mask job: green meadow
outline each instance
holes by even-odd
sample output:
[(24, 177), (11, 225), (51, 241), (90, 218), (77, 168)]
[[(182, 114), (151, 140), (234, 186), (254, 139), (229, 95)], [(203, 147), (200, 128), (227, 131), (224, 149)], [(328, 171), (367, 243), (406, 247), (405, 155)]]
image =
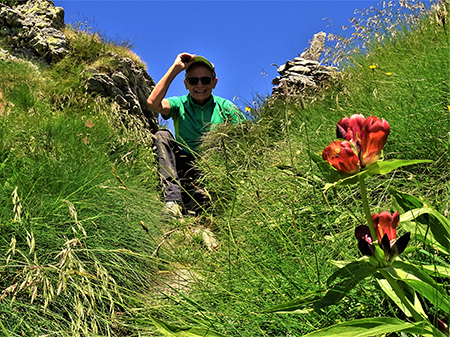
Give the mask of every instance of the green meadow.
[[(323, 190), (327, 182), (320, 165), (314, 160), (336, 137), (336, 123), (356, 113), (386, 119), (391, 129), (381, 159), (426, 159), (432, 161), (403, 167), (381, 176), (372, 176), (365, 181), (372, 211), (395, 211), (393, 191), (412, 195), (448, 219), (450, 199), (450, 56), (448, 3), (437, 3), (427, 10), (418, 3), (412, 9), (388, 6), (379, 11), (360, 12), (351, 38), (334, 37), (329, 43), (323, 62), (336, 62), (342, 71), (318, 91), (276, 98), (256, 97), (247, 110), (250, 120), (240, 125), (221, 125), (206, 138), (198, 163), (203, 173), (201, 182), (211, 197), (211, 206), (199, 216), (166, 222), (161, 217), (160, 181), (152, 147), (152, 137), (138, 117), (126, 114), (105, 98), (89, 96), (85, 91), (81, 72), (96, 62), (113, 67), (104, 56), (108, 50), (139, 59), (125, 46), (99, 40), (83, 29), (67, 28), (71, 53), (58, 63), (46, 68), (33, 67), (27, 62), (0, 61), (0, 317), (0, 336), (276, 336), (301, 336), (342, 322), (373, 317), (388, 317), (414, 322), (381, 288), (374, 276), (363, 279), (337, 303), (319, 309), (285, 314), (266, 311), (310, 293), (327, 289), (327, 280), (337, 268), (335, 262), (361, 258), (353, 230), (365, 222), (360, 191), (354, 184)], [(417, 239), (414, 229), (409, 244), (413, 253), (397, 258), (417, 265), (434, 265), (444, 269), (436, 281), (448, 296), (450, 267), (449, 251)], [(417, 295), (428, 317), (439, 317), (449, 325), (450, 310), (435, 307), (428, 298)], [(387, 331), (373, 334), (383, 336), (417, 336), (421, 333)], [(204, 236), (212, 232), (217, 241), (214, 247), (207, 245)], [(406, 232), (400, 223), (398, 234)]]

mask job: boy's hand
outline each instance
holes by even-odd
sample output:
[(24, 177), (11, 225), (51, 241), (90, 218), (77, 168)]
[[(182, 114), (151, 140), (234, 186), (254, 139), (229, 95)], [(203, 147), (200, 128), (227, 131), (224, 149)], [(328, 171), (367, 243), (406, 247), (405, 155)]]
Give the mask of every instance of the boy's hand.
[(181, 66), (181, 67), (183, 70), (187, 68), (193, 61), (193, 59), (195, 56), (195, 54), (183, 53), (182, 53), (177, 56), (177, 58), (174, 64)]

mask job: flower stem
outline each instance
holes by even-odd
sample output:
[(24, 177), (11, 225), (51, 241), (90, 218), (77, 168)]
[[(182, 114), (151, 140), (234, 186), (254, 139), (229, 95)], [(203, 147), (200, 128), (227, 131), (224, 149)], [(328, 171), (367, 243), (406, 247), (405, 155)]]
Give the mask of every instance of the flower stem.
[(364, 177), (359, 180), (360, 184), (360, 188), (364, 211), (368, 225), (371, 235), (373, 241), (377, 240), (377, 235), (374, 227), (370, 210), (367, 195), (367, 194)]
[(1, 330), (6, 337), (10, 337), (10, 335), (1, 321), (0, 319), (0, 326)]

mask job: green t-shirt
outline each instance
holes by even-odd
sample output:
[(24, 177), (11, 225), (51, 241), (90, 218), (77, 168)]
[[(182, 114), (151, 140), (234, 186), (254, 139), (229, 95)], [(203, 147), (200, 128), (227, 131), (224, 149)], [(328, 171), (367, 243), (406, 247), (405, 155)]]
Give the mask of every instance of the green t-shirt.
[(201, 138), (203, 134), (210, 131), (211, 126), (223, 123), (228, 120), (234, 124), (242, 122), (245, 118), (232, 102), (226, 99), (212, 95), (208, 102), (203, 106), (198, 105), (193, 102), (190, 94), (186, 94), (188, 95), (167, 98), (170, 104), (170, 114), (162, 117), (166, 119), (172, 118), (174, 123), (175, 137), (185, 152), (190, 153), (198, 150), (201, 143)]

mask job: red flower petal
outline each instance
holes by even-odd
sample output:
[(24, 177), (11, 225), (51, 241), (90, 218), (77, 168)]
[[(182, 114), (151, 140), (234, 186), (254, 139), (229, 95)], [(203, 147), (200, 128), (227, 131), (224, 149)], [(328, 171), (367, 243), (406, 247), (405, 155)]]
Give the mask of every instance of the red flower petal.
[(377, 234), (378, 240), (380, 243), (385, 233), (387, 235), (389, 240), (392, 244), (396, 239), (396, 229), (398, 225), (399, 221), (399, 215), (398, 211), (393, 214), (386, 211), (380, 212), (382, 213), (372, 215), (372, 220)]
[(360, 156), (361, 166), (364, 167), (369, 165), (375, 162), (380, 158), (382, 150), (385, 144), (390, 131), (390, 127), (388, 122), (383, 119), (381, 120), (374, 116), (369, 116), (365, 121), (362, 126), (361, 131), (361, 147)]
[(359, 171), (359, 161), (358, 157), (353, 150), (349, 142), (345, 141), (333, 141), (329, 146), (325, 148), (322, 155), (323, 159), (327, 161), (328, 163), (339, 171), (345, 173), (354, 173)]
[(346, 117), (340, 120), (337, 125), (336, 133), (338, 138), (342, 138), (352, 142), (358, 150), (357, 144), (361, 137), (361, 129), (363, 124), (366, 119), (365, 119), (364, 115), (360, 114), (353, 114), (350, 118)]
[(368, 226), (366, 225), (360, 225), (355, 228), (355, 235), (356, 239), (363, 239), (366, 241), (370, 244), (372, 244), (372, 240), (370, 230)]

